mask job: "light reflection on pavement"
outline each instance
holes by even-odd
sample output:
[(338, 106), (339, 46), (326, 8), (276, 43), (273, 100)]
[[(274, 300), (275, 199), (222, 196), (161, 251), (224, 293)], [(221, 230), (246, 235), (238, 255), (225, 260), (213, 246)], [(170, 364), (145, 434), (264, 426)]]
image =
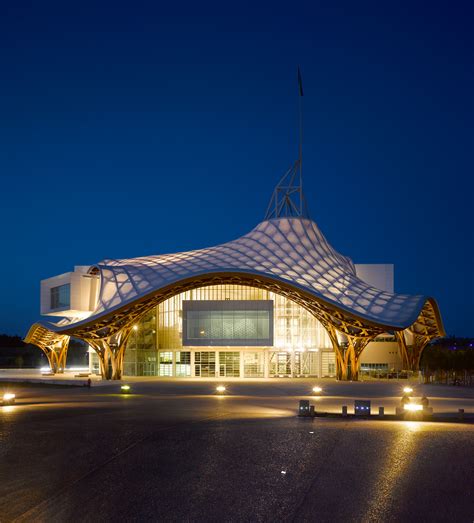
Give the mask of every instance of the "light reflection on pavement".
[[(310, 394), (314, 380), (294, 381), (276, 384), (227, 382), (228, 394), (221, 396), (214, 394), (216, 382), (162, 383), (131, 381), (132, 394), (119, 394), (117, 383), (89, 389), (18, 388), (16, 406), (0, 407), (0, 521), (94, 521), (155, 520), (178, 521), (331, 521), (472, 520), (474, 509), (471, 478), (474, 467), (474, 424), (316, 418), (311, 421), (295, 417), (298, 399), (309, 398), (317, 409), (338, 412), (344, 403), (351, 411), (354, 398), (371, 398), (374, 412), (382, 404), (388, 413), (399, 402), (400, 385), (326, 383), (321, 397)], [(473, 413), (474, 399), (471, 390), (432, 388), (429, 395), (436, 410), (456, 412), (458, 407)]]

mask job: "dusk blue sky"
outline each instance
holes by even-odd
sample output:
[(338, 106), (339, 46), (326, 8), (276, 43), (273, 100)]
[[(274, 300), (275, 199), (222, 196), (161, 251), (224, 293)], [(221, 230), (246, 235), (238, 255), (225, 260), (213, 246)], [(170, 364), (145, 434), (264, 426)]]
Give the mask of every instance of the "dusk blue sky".
[(309, 212), (333, 246), (356, 263), (394, 263), (396, 292), (434, 296), (438, 301), (448, 334), (474, 336), (472, 199), (473, 195), (473, 2), (466, 2), (236, 2), (112, 2), (25, 2), (12, 0), (0, 3), (0, 100), (1, 254), (0, 332), (25, 335), (30, 324), (39, 318), (39, 280), (108, 258), (132, 257), (206, 247), (239, 237), (262, 220), (274, 185), (298, 155), (296, 66), (301, 66), (304, 88), (304, 183)]

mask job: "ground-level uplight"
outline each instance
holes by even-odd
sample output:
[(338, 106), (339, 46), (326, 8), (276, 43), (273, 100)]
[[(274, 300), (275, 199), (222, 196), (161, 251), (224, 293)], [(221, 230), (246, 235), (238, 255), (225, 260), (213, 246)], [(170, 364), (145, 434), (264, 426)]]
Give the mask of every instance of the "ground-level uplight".
[(414, 403), (408, 403), (404, 405), (404, 409), (411, 412), (422, 411), (423, 409), (423, 405)]
[(314, 388), (312, 389), (314, 393), (318, 394), (322, 392), (322, 388), (318, 386), (314, 386), (316, 387), (312, 387)]
[(216, 392), (220, 394), (221, 394), (225, 393), (226, 389), (227, 388), (223, 385), (219, 385), (217, 386), (216, 387)]
[(122, 394), (129, 394), (131, 389), (132, 388), (128, 385), (123, 385), (122, 384), (121, 389)]
[(412, 393), (413, 391), (413, 389), (411, 387), (407, 386), (403, 388), (403, 392), (407, 394)]
[(2, 400), (2, 404), (5, 405), (13, 405), (15, 402), (16, 395), (13, 393), (5, 393), (3, 396)]

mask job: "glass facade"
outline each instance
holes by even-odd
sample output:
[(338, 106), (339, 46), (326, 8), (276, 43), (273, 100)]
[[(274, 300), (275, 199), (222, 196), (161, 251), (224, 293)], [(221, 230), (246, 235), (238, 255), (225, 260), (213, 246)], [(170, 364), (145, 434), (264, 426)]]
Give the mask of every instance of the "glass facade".
[(322, 352), (321, 371), (321, 377), (334, 377), (336, 373), (336, 365), (335, 356), (334, 352)]
[(176, 377), (191, 377), (191, 351), (175, 351), (176, 359)]
[(124, 375), (135, 376), (155, 376), (162, 375), (161, 372), (156, 342), (156, 319), (157, 317), (155, 308), (144, 316), (132, 331), (128, 340), (124, 356)]
[(240, 377), (240, 352), (232, 351), (234, 352), (219, 352), (219, 376), (224, 377)]
[(330, 341), (322, 325), (305, 309), (283, 296), (258, 288), (236, 285), (217, 285), (199, 288), (176, 295), (163, 302), (148, 313), (137, 323), (128, 340), (124, 356), (124, 375), (175, 377), (223, 377), (246, 378), (314, 376), (335, 375), (335, 363)]
[(264, 360), (264, 352), (243, 352), (244, 373), (244, 377), (251, 378), (261, 378), (265, 377)]
[(213, 351), (200, 351), (194, 353), (195, 359), (195, 376), (200, 377), (216, 377), (216, 353)]
[(173, 351), (159, 351), (159, 375), (162, 376), (169, 376), (169, 377), (173, 376)]

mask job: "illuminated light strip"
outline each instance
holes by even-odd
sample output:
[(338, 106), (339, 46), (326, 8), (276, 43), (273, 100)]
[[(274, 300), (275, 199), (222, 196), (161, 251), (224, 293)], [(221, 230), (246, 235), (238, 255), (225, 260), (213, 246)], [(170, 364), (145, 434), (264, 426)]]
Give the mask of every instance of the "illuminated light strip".
[(423, 410), (423, 406), (420, 404), (409, 403), (404, 405), (404, 410), (410, 411), (413, 412), (417, 411), (421, 411)]

